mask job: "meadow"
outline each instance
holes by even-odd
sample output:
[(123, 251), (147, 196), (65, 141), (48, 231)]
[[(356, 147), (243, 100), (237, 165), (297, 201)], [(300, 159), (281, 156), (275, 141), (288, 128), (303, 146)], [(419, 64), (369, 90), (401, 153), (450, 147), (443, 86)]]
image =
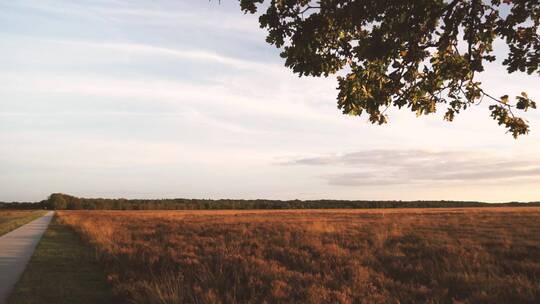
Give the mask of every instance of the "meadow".
[(57, 220), (72, 228), (93, 250), (104, 269), (115, 296), (129, 303), (540, 303), (540, 208), (516, 208), (394, 209), (358, 210), (188, 211), (58, 211)]
[(35, 219), (36, 219), (45, 214), (45, 211), (27, 210), (0, 210), (0, 236), (5, 234), (25, 224), (30, 222)]

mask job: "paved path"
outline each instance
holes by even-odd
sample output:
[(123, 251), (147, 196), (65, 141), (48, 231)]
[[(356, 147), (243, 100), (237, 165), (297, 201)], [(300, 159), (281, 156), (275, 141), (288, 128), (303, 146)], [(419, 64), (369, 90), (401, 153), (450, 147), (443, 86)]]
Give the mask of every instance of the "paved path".
[(4, 303), (12, 289), (20, 277), (33, 253), (36, 246), (41, 238), (53, 216), (54, 212), (48, 212), (46, 215), (16, 229), (0, 237), (0, 303)]

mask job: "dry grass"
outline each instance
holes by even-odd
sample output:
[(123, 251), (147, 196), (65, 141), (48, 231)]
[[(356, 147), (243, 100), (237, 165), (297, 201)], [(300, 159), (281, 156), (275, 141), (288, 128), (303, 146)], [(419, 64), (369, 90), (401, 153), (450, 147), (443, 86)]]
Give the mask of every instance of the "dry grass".
[(540, 208), (482, 208), (476, 209), (339, 210), (225, 211), (97, 211), (59, 212), (59, 218), (72, 227), (86, 240), (92, 244), (109, 273), (108, 277), (118, 295), (132, 303), (540, 303)]
[(40, 217), (46, 213), (45, 211), (39, 210), (38, 211), (34, 210), (0, 210), (0, 236), (9, 232), (27, 223), (31, 222), (31, 221)]

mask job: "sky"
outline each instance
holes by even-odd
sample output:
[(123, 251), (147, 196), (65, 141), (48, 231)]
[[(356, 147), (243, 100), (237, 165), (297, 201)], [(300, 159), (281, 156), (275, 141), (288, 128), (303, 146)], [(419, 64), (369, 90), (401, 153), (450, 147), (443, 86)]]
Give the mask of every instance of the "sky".
[[(475, 200), (492, 202), (515, 201), (540, 201), (540, 110), (526, 112), (532, 133), (515, 140), (490, 118), (486, 103), (463, 112), (451, 123), (443, 120), (443, 109), (434, 115), (417, 118), (412, 112), (389, 109), (389, 124), (383, 126), (371, 125), (365, 117), (344, 116), (336, 106), (337, 82), (334, 76), (323, 78), (298, 77), (285, 67), (277, 49), (265, 42), (265, 31), (259, 28), (256, 16), (242, 14), (237, 1), (73, 1), (0, 1), (0, 201), (35, 201), (45, 199), (50, 193), (59, 192), (86, 197), (165, 198), (226, 198), (404, 200)], [(488, 66), (479, 79), (493, 96), (514, 96), (525, 90), (532, 99), (540, 101), (539, 76), (516, 73), (508, 75), (499, 62)], [(504, 46), (498, 41), (497, 50), (504, 53)]]

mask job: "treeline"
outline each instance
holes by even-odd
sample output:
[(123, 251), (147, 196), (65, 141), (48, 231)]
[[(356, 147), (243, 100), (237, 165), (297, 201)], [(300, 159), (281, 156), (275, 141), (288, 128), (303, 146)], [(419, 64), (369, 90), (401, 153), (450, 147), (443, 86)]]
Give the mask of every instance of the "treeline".
[(356, 209), (383, 208), (426, 208), (471, 207), (536, 206), (540, 206), (540, 202), (528, 203), (520, 203), (516, 202), (496, 204), (472, 201), (358, 201), (336, 200), (289, 200), (285, 201), (279, 200), (266, 200), (262, 199), (252, 200), (242, 200), (222, 199), (218, 200), (202, 199), (121, 199), (89, 198), (82, 198), (60, 193), (55, 193), (50, 195), (48, 199), (37, 203), (0, 203), (0, 209), (39, 209), (62, 210), (202, 210), (255, 209)]
[(36, 202), (0, 202), (0, 210), (4, 209), (23, 210), (44, 209), (51, 209), (48, 200), (42, 200), (44, 201)]

